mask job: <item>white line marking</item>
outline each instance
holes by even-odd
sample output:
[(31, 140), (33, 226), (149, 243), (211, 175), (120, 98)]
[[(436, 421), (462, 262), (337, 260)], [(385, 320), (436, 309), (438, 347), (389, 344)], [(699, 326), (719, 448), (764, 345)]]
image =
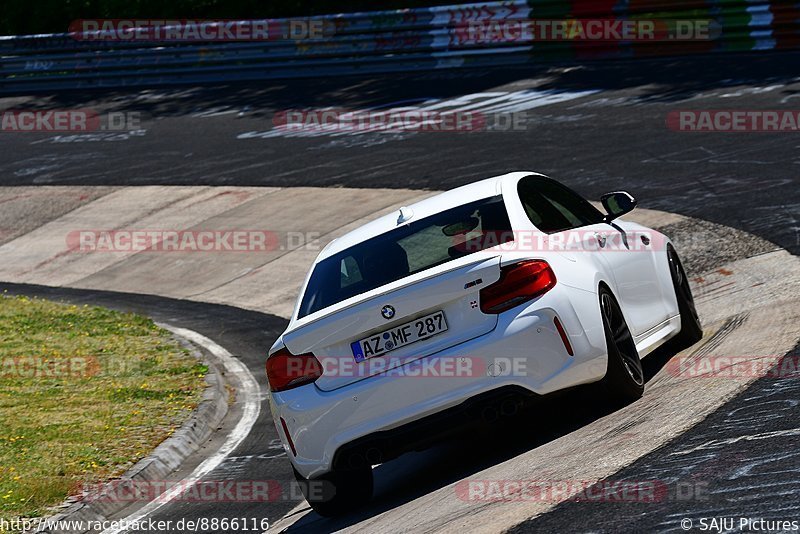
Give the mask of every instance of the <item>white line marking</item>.
[(749, 441), (769, 439), (777, 437), (788, 437), (800, 435), (800, 428), (781, 430), (766, 432), (758, 434), (738, 436), (730, 438), (708, 441), (702, 444), (687, 450), (671, 453), (674, 456), (685, 455), (693, 453), (697, 451), (719, 447), (721, 446), (734, 444), (740, 441)]
[[(206, 459), (185, 479), (171, 489), (163, 493), (155, 500), (144, 506), (136, 512), (125, 518), (126, 523), (134, 523), (148, 517), (181, 494), (181, 489), (191, 485), (215, 469), (241, 444), (251, 431), (260, 414), (260, 386), (246, 366), (225, 349), (210, 339), (194, 331), (163, 324), (158, 325), (203, 347), (222, 361), (227, 374), (236, 376), (241, 383), (241, 392), (244, 403), (242, 416), (224, 443), (216, 453)], [(103, 530), (102, 534), (117, 534), (124, 531), (120, 528)]]
[[(474, 93), (444, 100), (431, 99), (421, 105), (395, 106), (380, 109), (381, 112), (398, 115), (411, 111), (444, 111), (453, 113), (458, 112), (475, 111), (486, 114), (504, 114), (521, 112), (589, 96), (600, 92), (600, 90), (568, 91), (540, 90), (531, 89), (509, 92), (490, 92)], [(291, 125), (277, 125), (270, 130), (245, 132), (237, 135), (237, 139), (286, 137), (291, 138), (300, 138), (354, 136), (360, 136), (368, 134), (403, 133), (412, 134), (417, 133), (417, 125), (409, 125), (404, 128), (397, 121), (383, 125), (376, 124), (371, 127), (343, 126), (336, 122), (316, 124), (314, 121), (319, 119), (311, 115), (309, 119), (305, 119), (301, 128), (296, 128)], [(343, 115), (341, 120), (344, 125), (347, 121)], [(316, 111), (325, 111), (325, 107)]]

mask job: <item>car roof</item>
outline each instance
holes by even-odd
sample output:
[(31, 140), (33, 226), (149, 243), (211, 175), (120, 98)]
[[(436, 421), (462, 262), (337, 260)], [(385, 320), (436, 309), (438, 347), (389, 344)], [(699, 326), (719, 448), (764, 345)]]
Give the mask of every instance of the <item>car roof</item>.
[[(540, 174), (529, 171), (517, 171), (503, 175), (481, 180), (440, 193), (404, 207), (410, 209), (413, 213), (413, 220), (418, 220), (470, 202), (502, 194), (505, 184), (515, 183), (524, 176)], [(390, 231), (398, 227), (399, 209), (367, 223), (356, 229), (330, 242), (323, 250), (317, 258), (318, 262), (366, 240)]]

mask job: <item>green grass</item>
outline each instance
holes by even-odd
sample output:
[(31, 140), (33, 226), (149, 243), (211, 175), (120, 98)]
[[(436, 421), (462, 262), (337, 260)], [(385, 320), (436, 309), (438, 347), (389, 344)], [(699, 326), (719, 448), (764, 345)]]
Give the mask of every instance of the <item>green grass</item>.
[(92, 484), (121, 474), (172, 433), (196, 407), (205, 384), (203, 377), (208, 370), (174, 340), (169, 332), (159, 328), (149, 318), (96, 307), (67, 305), (44, 300), (0, 295), (0, 518), (35, 517), (48, 514), (49, 508), (75, 493), (85, 484)]

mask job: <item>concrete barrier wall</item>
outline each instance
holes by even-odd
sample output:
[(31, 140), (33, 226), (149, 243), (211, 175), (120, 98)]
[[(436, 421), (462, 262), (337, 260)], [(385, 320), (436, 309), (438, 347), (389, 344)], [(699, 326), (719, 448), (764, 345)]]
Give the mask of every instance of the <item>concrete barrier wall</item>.
[[(17, 94), (51, 90), (208, 83), (330, 76), (505, 65), (522, 65), (530, 62), (584, 60), (741, 51), (757, 51), (800, 48), (800, 3), (781, 0), (604, 0), (517, 0), (321, 16), (298, 22), (320, 30), (303, 38), (283, 38), (294, 20), (284, 19), (262, 21), (269, 29), (266, 39), (240, 41), (161, 40), (121, 39), (120, 34), (107, 31), (0, 37), (0, 93)], [(572, 36), (547, 41), (517, 28), (525, 21), (560, 20), (657, 21), (657, 40), (585, 40)], [(708, 39), (685, 40), (663, 37), (663, 32), (674, 32), (679, 21), (709, 21)]]

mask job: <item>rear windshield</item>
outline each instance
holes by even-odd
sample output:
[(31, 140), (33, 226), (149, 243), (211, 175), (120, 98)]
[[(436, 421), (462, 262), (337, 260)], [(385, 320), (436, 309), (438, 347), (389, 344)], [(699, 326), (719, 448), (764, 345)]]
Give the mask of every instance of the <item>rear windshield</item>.
[(300, 305), (298, 319), (354, 296), (455, 259), (513, 240), (509, 219), (501, 195), (456, 207), (429, 217), (408, 223), (396, 229), (360, 243), (322, 261), (315, 266)]

